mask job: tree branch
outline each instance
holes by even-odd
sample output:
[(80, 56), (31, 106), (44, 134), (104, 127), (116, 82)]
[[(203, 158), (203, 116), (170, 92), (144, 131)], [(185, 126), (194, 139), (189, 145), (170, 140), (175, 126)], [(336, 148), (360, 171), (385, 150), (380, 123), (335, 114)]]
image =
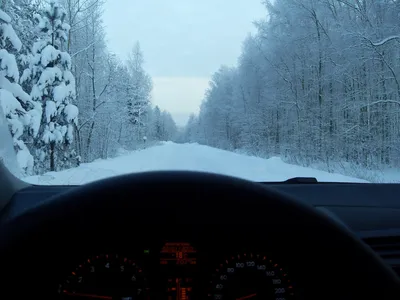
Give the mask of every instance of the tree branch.
[(73, 54), (71, 54), (71, 58), (72, 58), (81, 53), (88, 50), (89, 48), (93, 46), (96, 42), (93, 42), (89, 44), (89, 45), (82, 49), (78, 51)]

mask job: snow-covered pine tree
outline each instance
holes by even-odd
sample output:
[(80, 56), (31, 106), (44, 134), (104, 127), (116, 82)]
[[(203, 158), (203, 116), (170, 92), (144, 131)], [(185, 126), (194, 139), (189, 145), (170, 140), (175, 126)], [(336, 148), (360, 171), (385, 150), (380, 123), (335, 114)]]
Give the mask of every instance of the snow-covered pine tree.
[(14, 30), (22, 43), (22, 48), (20, 52), (25, 53), (32, 45), (36, 38), (39, 33), (32, 29), (34, 26), (34, 20), (33, 16), (37, 13), (40, 2), (31, 0), (9, 0), (5, 1), (3, 0), (3, 10), (11, 17)]
[(0, 105), (9, 125), (10, 130), (13, 137), (14, 147), (17, 154), (17, 159), (23, 175), (28, 175), (32, 172), (33, 164), (33, 158), (24, 142), (20, 139), (27, 130), (28, 127), (33, 135), (37, 134), (41, 113), (41, 107), (34, 104), (31, 100), (29, 95), (24, 92), (18, 83), (19, 79), (19, 72), (17, 63), (14, 54), (9, 53), (14, 50), (16, 52), (20, 50), (22, 45), (11, 24), (11, 17), (0, 9)]
[(176, 139), (178, 130), (175, 122), (171, 114), (167, 111), (163, 111), (162, 116), (161, 114), (162, 119), (163, 131), (163, 140), (168, 141), (173, 141)]
[(140, 45), (137, 41), (129, 56), (127, 63), (128, 69), (131, 79), (129, 87), (127, 104), (129, 119), (134, 131), (134, 136), (137, 142), (142, 140), (145, 127), (147, 126), (146, 121), (146, 114), (150, 106), (150, 102), (152, 86), (152, 81), (150, 77), (143, 68), (144, 61), (143, 54), (140, 47)]
[(154, 109), (153, 116), (154, 136), (155, 140), (160, 141), (162, 140), (163, 136), (163, 129), (161, 117), (161, 111), (159, 107), (157, 105)]
[[(4, 10), (12, 19), (13, 27), (17, 35), (22, 43), (22, 47), (20, 51), (16, 54), (16, 58), (19, 70), (24, 70), (28, 66), (29, 62), (29, 55), (33, 44), (38, 38), (41, 33), (36, 30), (32, 30), (35, 26), (35, 22), (34, 17), (39, 10), (40, 4), (41, 1), (25, 0), (8, 0), (4, 2)], [(20, 86), (26, 91), (31, 89), (30, 82), (25, 82)]]
[(35, 172), (40, 173), (48, 170), (53, 171), (75, 166), (79, 163), (79, 158), (71, 145), (73, 141), (74, 125), (78, 119), (78, 109), (73, 103), (76, 97), (75, 92), (75, 79), (71, 71), (71, 57), (67, 52), (63, 51), (66, 43), (70, 27), (65, 21), (66, 14), (61, 6), (56, 1), (51, 1), (47, 8), (35, 17), (38, 23), (38, 30), (43, 34), (41, 39), (34, 43), (28, 68), (24, 72), (21, 79), (22, 82), (31, 81), (32, 85), (31, 96), (33, 101), (40, 103), (43, 113), (38, 136), (34, 141), (35, 153)]

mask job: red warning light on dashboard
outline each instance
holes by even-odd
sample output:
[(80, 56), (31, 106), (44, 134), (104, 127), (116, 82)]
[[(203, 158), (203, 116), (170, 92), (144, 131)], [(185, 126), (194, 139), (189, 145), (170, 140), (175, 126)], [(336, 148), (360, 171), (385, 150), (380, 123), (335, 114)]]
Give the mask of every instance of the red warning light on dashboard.
[(173, 264), (180, 265), (196, 265), (197, 261), (196, 258), (196, 250), (189, 243), (183, 242), (168, 242), (162, 247), (160, 254), (160, 264), (163, 265)]

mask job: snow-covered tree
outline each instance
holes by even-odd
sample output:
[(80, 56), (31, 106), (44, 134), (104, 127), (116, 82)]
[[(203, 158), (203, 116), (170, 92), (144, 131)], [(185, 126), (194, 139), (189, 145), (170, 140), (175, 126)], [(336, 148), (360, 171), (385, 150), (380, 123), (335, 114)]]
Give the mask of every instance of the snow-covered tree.
[[(151, 98), (152, 82), (144, 67), (143, 55), (138, 42), (134, 47), (127, 61), (123, 62), (107, 49), (106, 37), (102, 18), (104, 0), (62, 0), (58, 2), (46, 0), (0, 0), (0, 7), (8, 13), (0, 21), (1, 35), (1, 56), (0, 67), (2, 87), (1, 108), (7, 109), (6, 119), (14, 136), (14, 145), (20, 157), (29, 149), (35, 162), (34, 172), (39, 173), (75, 166), (80, 156), (85, 163), (98, 158), (106, 158), (117, 154), (121, 147), (130, 150), (152, 145), (159, 140), (173, 139), (176, 134), (176, 126), (170, 114), (162, 110), (156, 114), (150, 102)], [(25, 172), (32, 167), (32, 156), (25, 156)], [(155, 115), (160, 126), (156, 137), (154, 133), (154, 119)], [(5, 101), (4, 93), (11, 93), (13, 101)], [(9, 30), (10, 18), (15, 31)], [(17, 69), (24, 70), (21, 77)], [(79, 125), (76, 119), (79, 111)], [(12, 38), (17, 36), (21, 39)]]
[(37, 135), (41, 112), (41, 108), (32, 102), (29, 95), (24, 92), (18, 83), (20, 77), (17, 62), (14, 54), (10, 53), (7, 49), (12, 49), (17, 52), (22, 48), (22, 43), (16, 34), (11, 24), (11, 18), (4, 11), (0, 10), (0, 104), (3, 112), (7, 119), (11, 133), (13, 137), (14, 147), (17, 153), (17, 160), (24, 174), (31, 174), (33, 166), (33, 158), (24, 142), (20, 139), (28, 129), (33, 135)]
[(95, 0), (81, 1), (74, 0), (72, 1), (67, 1), (68, 15), (71, 13), (70, 8), (78, 15), (72, 19), (68, 17), (73, 23), (74, 29), (70, 35), (71, 39), (68, 44), (72, 52), (72, 57), (73, 71), (76, 76), (77, 86), (76, 84), (77, 100), (76, 104), (79, 108), (79, 114), (80, 124), (77, 129), (77, 149), (82, 157), (83, 161), (87, 162), (103, 156), (102, 146), (105, 142), (109, 144), (111, 140), (104, 141), (101, 133), (104, 127), (108, 125), (108, 120), (104, 120), (104, 116), (114, 115), (114, 111), (110, 112), (112, 105), (109, 105), (117, 99), (110, 95), (110, 88), (115, 78), (113, 56), (106, 47), (105, 32), (102, 22), (102, 1)]
[[(198, 133), (198, 119), (195, 114), (190, 114), (186, 125), (182, 133), (182, 138), (183, 142), (190, 142), (188, 143), (195, 142), (200, 142), (200, 139)], [(202, 142), (206, 144), (206, 142), (202, 141)]]
[(157, 106), (156, 106), (153, 111), (152, 118), (153, 118), (152, 122), (153, 132), (154, 138), (157, 140), (162, 140), (163, 134), (163, 126), (161, 116), (161, 111), (159, 107)]
[(4, 4), (4, 9), (7, 13), (12, 19), (13, 27), (17, 35), (20, 39), (22, 43), (21, 53), (26, 54), (27, 50), (29, 50), (35, 41), (35, 40), (40, 33), (35, 30), (31, 30), (34, 28), (34, 15), (38, 12), (41, 0), (3, 0)]
[[(35, 20), (34, 16), (39, 12), (40, 3), (44, 1), (41, 0), (6, 0), (5, 3), (6, 11), (11, 17), (13, 21), (13, 26), (17, 35), (20, 39), (22, 44), (21, 50), (16, 54), (16, 58), (19, 69), (23, 71), (29, 64), (29, 54), (34, 42), (43, 34), (40, 31), (34, 30), (35, 26)], [(25, 91), (31, 91), (31, 85), (28, 81), (20, 84)]]
[(129, 90), (129, 96), (127, 104), (129, 117), (131, 123), (136, 137), (138, 141), (142, 140), (145, 124), (146, 113), (150, 105), (151, 92), (152, 88), (152, 82), (150, 76), (145, 71), (143, 67), (144, 61), (143, 55), (139, 43), (136, 43), (129, 56), (127, 63), (128, 69), (131, 79)]
[(70, 27), (65, 21), (66, 14), (61, 6), (56, 1), (51, 1), (48, 7), (44, 9), (42, 13), (35, 16), (38, 23), (38, 30), (43, 34), (42, 38), (33, 44), (29, 67), (25, 70), (21, 79), (22, 82), (31, 81), (33, 85), (30, 94), (34, 102), (40, 103), (43, 113), (38, 136), (35, 140), (34, 145), (38, 171), (48, 170), (53, 171), (79, 164), (79, 158), (72, 147), (74, 128), (78, 119), (78, 109), (73, 103), (75, 99), (75, 79), (71, 71), (71, 56), (64, 51)]
[(266, 10), (264, 20), (256, 22), (256, 32), (245, 40), (237, 66), (233, 71), (223, 67), (215, 73), (197, 118), (191, 118), (185, 132), (187, 141), (195, 141), (222, 148), (244, 150), (252, 154), (264, 156), (281, 156), (292, 162), (305, 165), (316, 164), (330, 171), (347, 166), (345, 172), (350, 175), (363, 177), (365, 172), (351, 173), (357, 169), (399, 168), (400, 164), (400, 55), (399, 47), (400, 34), (400, 2), (387, 0), (340, 1), (332, 0), (264, 0)]
[(163, 111), (162, 116), (161, 114), (162, 119), (163, 131), (163, 136), (161, 140), (168, 141), (173, 141), (176, 139), (178, 130), (175, 122), (171, 114), (167, 111)]
[(177, 136), (177, 132), (178, 130), (175, 122), (172, 117), (170, 113), (166, 111), (162, 111), (158, 106), (155, 106), (148, 115), (150, 116), (149, 123), (149, 127), (151, 128), (150, 133), (152, 139), (156, 141), (167, 141), (174, 140)]

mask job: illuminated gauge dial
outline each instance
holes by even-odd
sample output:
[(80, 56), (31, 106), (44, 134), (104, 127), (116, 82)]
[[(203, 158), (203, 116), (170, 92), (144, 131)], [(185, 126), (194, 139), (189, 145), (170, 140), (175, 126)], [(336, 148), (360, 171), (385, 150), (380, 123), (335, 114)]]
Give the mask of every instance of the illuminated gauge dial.
[(124, 256), (112, 255), (105, 254), (91, 257), (87, 259), (73, 269), (67, 277), (65, 281), (59, 286), (59, 293), (62, 299), (107, 299), (111, 300), (118, 299), (148, 299), (148, 290), (145, 277), (142, 270), (135, 261)]
[(295, 299), (295, 291), (294, 284), (285, 269), (280, 266), (268, 257), (260, 254), (249, 254), (245, 253), (230, 258), (226, 260), (217, 267), (212, 277), (208, 296), (210, 300), (254, 300), (261, 299), (284, 300)]

